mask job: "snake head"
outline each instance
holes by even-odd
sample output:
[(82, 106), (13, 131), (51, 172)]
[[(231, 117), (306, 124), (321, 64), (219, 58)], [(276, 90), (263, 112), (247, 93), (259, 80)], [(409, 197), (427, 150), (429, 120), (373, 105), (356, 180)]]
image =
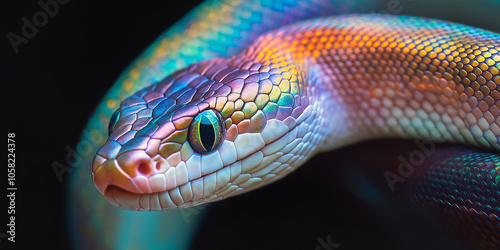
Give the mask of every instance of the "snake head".
[(313, 134), (316, 121), (314, 107), (304, 92), (301, 77), (293, 66), (278, 60), (264, 62), (244, 61), (233, 58), (200, 62), (178, 71), (161, 81), (146, 88), (125, 99), (111, 119), (109, 138), (94, 157), (92, 174), (95, 186), (112, 204), (126, 209), (137, 210), (168, 210), (182, 208), (217, 200), (245, 192), (276, 180), (290, 172), (312, 153), (319, 138)]

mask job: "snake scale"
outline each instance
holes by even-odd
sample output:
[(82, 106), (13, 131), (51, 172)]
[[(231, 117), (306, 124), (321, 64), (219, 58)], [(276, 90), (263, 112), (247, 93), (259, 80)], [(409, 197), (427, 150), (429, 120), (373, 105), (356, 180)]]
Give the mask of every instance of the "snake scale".
[[(113, 205), (130, 210), (168, 210), (184, 208), (218, 200), (244, 193), (282, 178), (316, 154), (374, 138), (406, 138), (466, 144), (494, 151), (500, 150), (500, 88), (500, 35), (481, 29), (455, 23), (419, 17), (366, 14), (330, 16), (349, 6), (345, 3), (314, 1), (307, 3), (230, 2), (220, 3), (220, 12), (231, 15), (239, 4), (263, 11), (259, 13), (240, 12), (238, 18), (224, 18), (228, 25), (216, 31), (230, 34), (235, 30), (242, 30), (240, 40), (227, 42), (227, 38), (219, 36), (214, 43), (209, 37), (189, 32), (209, 25), (201, 21), (213, 14), (214, 3), (203, 4), (194, 13), (202, 17), (188, 16), (155, 42), (119, 81), (126, 92), (114, 97), (107, 97), (101, 118), (110, 118), (108, 138), (93, 158), (92, 177), (95, 186)], [(460, 150), (445, 155), (429, 169), (416, 185), (412, 199), (416, 204), (437, 210), (469, 233), (472, 239), (486, 246), (500, 246), (499, 201), (499, 156), (494, 153)], [(256, 16), (261, 19), (254, 22), (241, 22)], [(174, 32), (186, 28), (183, 38)], [(181, 44), (191, 36), (195, 36), (190, 44)], [(224, 47), (225, 42), (234, 46)]]

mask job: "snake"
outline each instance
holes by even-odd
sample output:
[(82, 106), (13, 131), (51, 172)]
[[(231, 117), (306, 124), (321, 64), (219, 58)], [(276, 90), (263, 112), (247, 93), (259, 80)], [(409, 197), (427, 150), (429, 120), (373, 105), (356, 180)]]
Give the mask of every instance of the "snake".
[[(139, 211), (177, 210), (224, 199), (253, 190), (283, 178), (317, 154), (330, 151), (363, 141), (381, 138), (416, 139), (428, 145), (435, 141), (463, 144), (484, 149), (456, 149), (447, 154), (438, 151), (438, 159), (417, 184), (411, 200), (451, 218), (479, 241), (492, 248), (500, 246), (499, 215), (499, 192), (500, 140), (500, 34), (453, 22), (421, 17), (374, 14), (333, 15), (344, 5), (335, 2), (313, 1), (309, 5), (274, 2), (251, 2), (239, 4), (261, 8), (262, 27), (241, 25), (255, 15), (241, 11), (237, 20), (223, 19), (232, 24), (219, 29), (230, 35), (239, 28), (245, 30), (231, 48), (222, 46), (228, 39), (222, 35), (213, 43), (205, 36), (187, 45), (181, 40), (194, 36), (190, 30), (209, 26), (192, 15), (213, 14), (212, 8), (219, 8), (222, 13), (234, 13), (235, 8), (244, 9), (235, 2), (222, 2), (210, 2), (202, 6), (171, 30), (186, 28), (185, 37), (180, 37), (172, 31), (160, 37), (119, 81), (118, 89), (128, 90), (102, 103), (107, 111), (102, 120), (110, 118), (106, 127), (108, 135), (92, 160), (92, 181), (99, 192), (114, 206), (128, 210)], [(400, 175), (408, 174), (409, 170), (400, 168)], [(211, 47), (206, 52), (196, 48)]]

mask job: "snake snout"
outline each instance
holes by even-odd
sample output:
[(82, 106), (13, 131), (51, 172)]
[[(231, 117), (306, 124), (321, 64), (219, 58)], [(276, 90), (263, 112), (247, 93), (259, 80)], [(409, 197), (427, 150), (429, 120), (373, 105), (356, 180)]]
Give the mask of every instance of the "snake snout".
[(99, 160), (95, 160), (94, 163), (100, 166), (94, 166), (93, 180), (96, 187), (105, 196), (110, 188), (118, 188), (128, 192), (137, 194), (150, 193), (154, 191), (148, 183), (148, 179), (164, 168), (161, 164), (153, 161), (144, 151), (136, 150), (120, 154), (117, 158), (108, 159), (101, 164)]
[(117, 161), (121, 169), (131, 177), (134, 178), (140, 175), (148, 177), (154, 173), (156, 168), (154, 163), (150, 157), (144, 151), (140, 150), (136, 150), (127, 152), (121, 154), (117, 157)]

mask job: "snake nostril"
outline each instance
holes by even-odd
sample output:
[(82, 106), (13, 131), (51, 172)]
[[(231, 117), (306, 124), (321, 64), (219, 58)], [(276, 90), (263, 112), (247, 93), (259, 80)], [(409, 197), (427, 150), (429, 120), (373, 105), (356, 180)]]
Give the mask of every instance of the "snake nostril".
[(148, 175), (151, 171), (151, 169), (148, 163), (144, 162), (143, 162), (141, 163), (140, 163), (137, 169), (139, 173), (143, 174), (144, 175)]

